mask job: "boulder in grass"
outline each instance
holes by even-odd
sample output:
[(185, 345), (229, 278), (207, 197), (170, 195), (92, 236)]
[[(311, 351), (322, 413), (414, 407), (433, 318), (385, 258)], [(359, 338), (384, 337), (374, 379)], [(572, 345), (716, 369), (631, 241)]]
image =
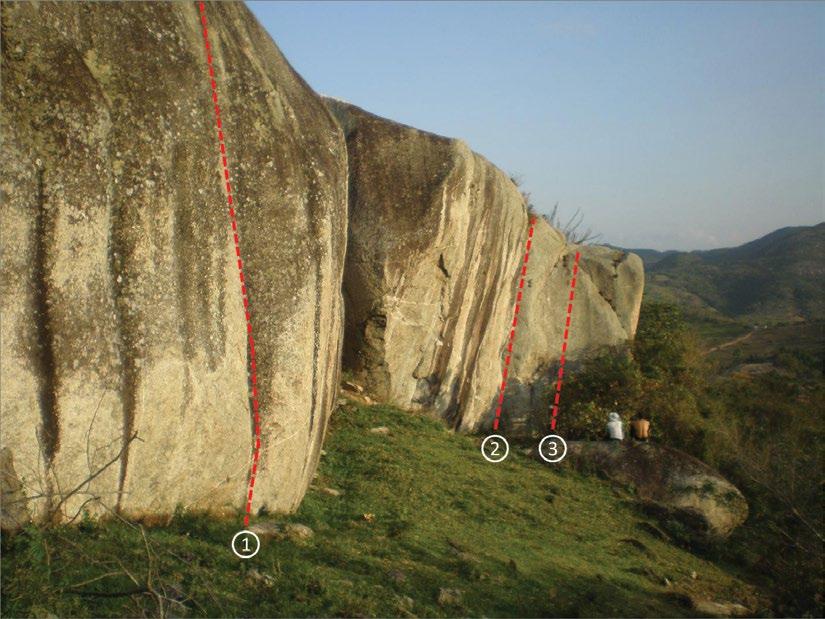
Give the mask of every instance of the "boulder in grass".
[(745, 606), (737, 602), (720, 602), (694, 597), (690, 598), (692, 608), (699, 616), (708, 617), (745, 617), (753, 615), (752, 611)]
[(364, 388), (357, 384), (350, 381), (344, 381), (342, 384), (343, 389), (354, 393), (361, 394), (364, 392)]
[(0, 353), (2, 380), (0, 448), (10, 450), (26, 504), (3, 501), (3, 510), (22, 505), (35, 522), (73, 519), (78, 512), (144, 518), (173, 513), (178, 505), (228, 515), (245, 506), (254, 429), (250, 422), (248, 329), (237, 262), (241, 262), (252, 313), (260, 403), (262, 448), (256, 474), (254, 508), (289, 512), (297, 508), (314, 473), (337, 391), (343, 327), (342, 275), (347, 237), (348, 174), (344, 136), (321, 99), (294, 70), (243, 2), (209, 3), (205, 8), (234, 191), (239, 202), (235, 222), (243, 253), (236, 256), (216, 135), (216, 120), (198, 8), (192, 3), (17, 3), (2, 4), (2, 104), (3, 241), (0, 245)]
[(570, 441), (567, 461), (580, 470), (597, 471), (613, 481), (632, 486), (647, 513), (663, 519), (676, 519), (686, 526), (694, 539), (718, 539), (726, 537), (748, 517), (748, 505), (742, 493), (715, 470), (690, 455), (673, 448), (653, 443), (640, 443), (632, 441), (576, 442)]
[(452, 588), (440, 588), (437, 601), (440, 606), (456, 606), (460, 605), (463, 599), (463, 590)]
[(406, 409), (433, 411), (453, 428), (471, 432), (490, 425), (495, 411), (502, 356), (511, 326), (529, 229), (533, 228), (529, 261), (518, 318), (519, 346), (513, 357), (503, 419), (507, 436), (530, 433), (544, 418), (543, 394), (548, 386), (549, 369), (559, 361), (568, 296), (576, 254), (581, 255), (576, 278), (576, 332), (565, 355), (568, 361), (579, 360), (605, 346), (620, 345), (634, 336), (645, 276), (640, 258), (616, 249), (573, 245), (543, 218), (534, 219), (520, 190), (510, 177), (461, 141), (439, 136), (388, 120), (336, 99), (325, 100), (346, 136), (350, 189), (348, 241), (344, 273), (345, 323), (344, 368), (374, 399)]

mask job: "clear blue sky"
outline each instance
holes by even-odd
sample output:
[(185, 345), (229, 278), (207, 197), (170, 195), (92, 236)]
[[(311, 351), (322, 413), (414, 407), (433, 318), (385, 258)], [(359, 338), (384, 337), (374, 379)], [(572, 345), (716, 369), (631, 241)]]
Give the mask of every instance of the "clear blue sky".
[(588, 224), (608, 242), (630, 247), (699, 249), (740, 244), (783, 226), (817, 223), (825, 219), (825, 3), (796, 3), (437, 3), (249, 2), (251, 8), (296, 69), (316, 91), (343, 99), (377, 114), (429, 131), (462, 139), (505, 171), (520, 174), (540, 211), (548, 211), (556, 201), (565, 215), (580, 207)]

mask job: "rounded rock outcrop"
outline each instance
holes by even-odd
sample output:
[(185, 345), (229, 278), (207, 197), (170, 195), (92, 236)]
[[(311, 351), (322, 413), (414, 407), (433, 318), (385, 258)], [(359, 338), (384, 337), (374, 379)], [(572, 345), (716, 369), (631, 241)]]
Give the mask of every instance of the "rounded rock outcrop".
[[(490, 426), (495, 410), (530, 219), (521, 191), (506, 174), (458, 140), (442, 137), (386, 120), (339, 100), (325, 99), (346, 134), (350, 174), (350, 228), (344, 283), (346, 317), (344, 365), (370, 392), (401, 407), (433, 409), (453, 427), (471, 431)], [(573, 332), (566, 357), (573, 360), (628, 340), (635, 332), (643, 290), (643, 267), (637, 256), (606, 248), (574, 245), (542, 218), (536, 220), (502, 418), (509, 434), (532, 433), (549, 423), (548, 385), (561, 354), (570, 281), (576, 251), (581, 253)]]
[(747, 501), (739, 490), (712, 468), (695, 458), (674, 448), (653, 443), (629, 441), (569, 442), (568, 460), (573, 466), (586, 471), (595, 470), (616, 482), (631, 486), (647, 511), (654, 515), (668, 519), (672, 517), (685, 523), (697, 539), (724, 538), (745, 521), (749, 512)]
[[(244, 506), (254, 438), (249, 396), (247, 331), (232, 233), (230, 229), (206, 55), (196, 3), (48, 3), (3, 3), (2, 195), (2, 408), (2, 447), (9, 450), (32, 517), (72, 518), (80, 509), (100, 514), (116, 508), (129, 514), (168, 512), (179, 506), (232, 511)], [(321, 100), (292, 69), (243, 3), (208, 3), (207, 16), (255, 340), (262, 423), (262, 449), (253, 506), (287, 511), (297, 506), (313, 474), (337, 388), (342, 328), (341, 282), (346, 236), (346, 149), (341, 132)]]

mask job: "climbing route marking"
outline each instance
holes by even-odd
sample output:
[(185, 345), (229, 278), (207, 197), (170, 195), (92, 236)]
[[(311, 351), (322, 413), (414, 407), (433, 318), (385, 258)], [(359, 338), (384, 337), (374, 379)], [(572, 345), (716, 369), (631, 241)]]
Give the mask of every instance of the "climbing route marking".
[(243, 523), (246, 528), (249, 523), (261, 444), (261, 433), (257, 379), (256, 352), (252, 329), (252, 318), (247, 288), (245, 281), (239, 235), (229, 170), (227, 151), (225, 143), (211, 48), (208, 32), (205, 3), (201, 1), (199, 5), (200, 18), (210, 81), (212, 101), (214, 105), (214, 113), (218, 139), (229, 218), (233, 236), (242, 297), (245, 315), (248, 344), (249, 366), (249, 377), (251, 388), (250, 398), (254, 416), (254, 428), (255, 438), (253, 456), (249, 471), (249, 479)]
[(556, 429), (560, 398), (563, 382), (564, 367), (565, 363), (571, 322), (574, 297), (580, 257), (580, 252), (576, 251), (570, 286), (563, 339), (561, 353), (551, 416), (551, 431)]
[(524, 287), (536, 219), (535, 216), (531, 216), (529, 229), (521, 271), (521, 277), (519, 282), (507, 347), (507, 351), (504, 362), (504, 367), (502, 373), (502, 381), (499, 387), (499, 395), (493, 423), (493, 430), (498, 432), (508, 376), (519, 313), (521, 308)]

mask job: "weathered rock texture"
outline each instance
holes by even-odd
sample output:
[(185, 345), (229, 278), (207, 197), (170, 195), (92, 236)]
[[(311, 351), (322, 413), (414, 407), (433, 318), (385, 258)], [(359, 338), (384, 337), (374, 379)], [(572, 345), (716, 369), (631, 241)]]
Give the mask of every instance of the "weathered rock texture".
[(724, 537), (746, 520), (748, 512), (747, 502), (739, 490), (709, 466), (678, 450), (666, 446), (629, 441), (569, 442), (568, 461), (577, 467), (589, 471), (595, 470), (620, 483), (632, 486), (636, 495), (652, 513), (660, 516), (677, 518), (689, 526), (700, 539)]
[(350, 226), (344, 286), (346, 309), (345, 362), (374, 394), (404, 407), (437, 408), (455, 427), (472, 427), (492, 402), (491, 386), (497, 384), (502, 335), (511, 316), (510, 294), (527, 227), (527, 215), (518, 191), (502, 172), (471, 151), (465, 144), (380, 119), (344, 104), (330, 101), (347, 135), (350, 169)]
[[(54, 511), (70, 517), (83, 507), (97, 513), (117, 506), (129, 514), (172, 510), (177, 506), (236, 510), (244, 505), (253, 434), (248, 396), (246, 327), (217, 147), (215, 123), (198, 10), (194, 3), (18, 3), (2, 4), (2, 291), (2, 458), (29, 498), (28, 513), (41, 518)], [(342, 133), (322, 102), (292, 69), (243, 4), (214, 3), (207, 10), (256, 341), (258, 382), (263, 420), (263, 450), (255, 492), (255, 506), (286, 510), (297, 506), (314, 471), (336, 387), (342, 330), (341, 280), (346, 236), (346, 151)]]
[(3, 531), (10, 530), (17, 530), (27, 523), (29, 519), (29, 514), (26, 508), (26, 496), (22, 484), (17, 476), (14, 466), (13, 458), (10, 448), (0, 448), (0, 504), (2, 508), (0, 512), (0, 527)]
[(643, 291), (643, 266), (638, 256), (599, 246), (557, 245), (558, 232), (541, 219), (537, 224), (528, 272), (529, 296), (525, 295), (524, 311), (520, 313), (518, 329), (504, 406), (503, 419), (509, 432), (517, 434), (546, 434), (551, 403), (550, 396), (556, 381), (565, 328), (570, 288), (576, 252), (580, 254), (566, 358), (573, 364), (565, 366), (567, 370), (575, 369), (576, 362), (606, 347), (619, 346), (635, 335)]
[[(460, 141), (444, 138), (382, 119), (341, 101), (326, 99), (346, 134), (350, 173), (350, 230), (344, 284), (346, 309), (345, 366), (376, 395), (406, 408), (431, 408), (445, 417), (454, 428), (473, 430), (492, 422), (530, 218), (519, 190), (505, 174)], [(619, 344), (633, 335), (641, 301), (644, 274), (638, 257), (599, 247), (568, 246), (562, 234), (540, 219), (536, 224), (503, 416), (511, 431), (528, 431), (547, 422), (549, 407), (545, 389), (561, 349), (574, 252), (582, 251), (574, 320), (568, 356), (573, 359), (604, 346)]]

